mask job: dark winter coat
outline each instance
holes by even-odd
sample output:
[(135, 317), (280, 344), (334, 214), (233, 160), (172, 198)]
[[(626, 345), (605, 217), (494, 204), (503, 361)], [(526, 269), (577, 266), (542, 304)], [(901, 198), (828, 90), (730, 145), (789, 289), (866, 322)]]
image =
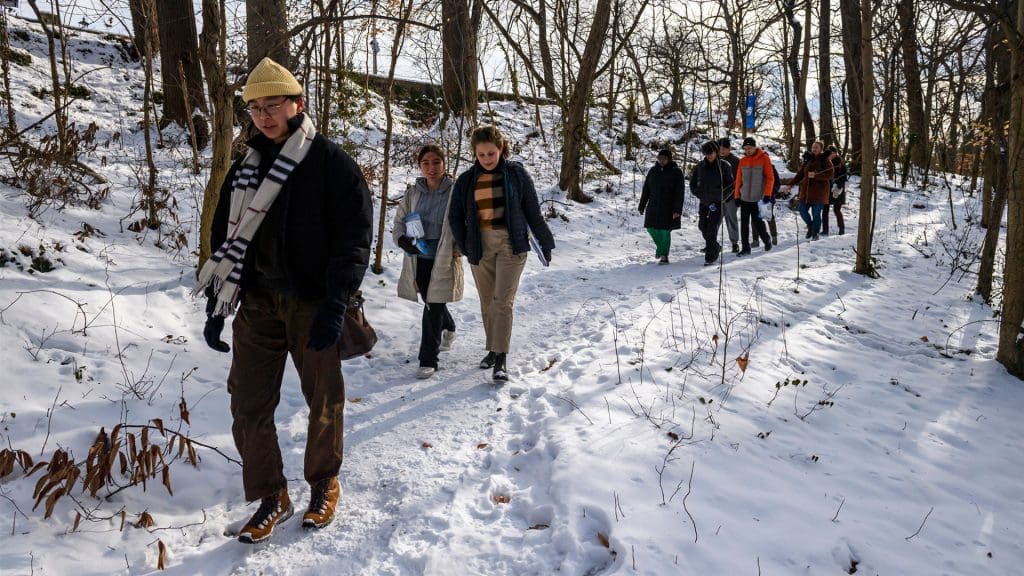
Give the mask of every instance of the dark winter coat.
[[(499, 168), (504, 171), (505, 216), (514, 255), (530, 251), (529, 233), (533, 234), (543, 249), (549, 251), (555, 248), (553, 236), (541, 213), (537, 193), (533, 182), (522, 163), (502, 159)], [(478, 265), (483, 253), (475, 194), (475, 185), (478, 177), (484, 171), (479, 163), (475, 163), (459, 176), (454, 186), (449, 211), (449, 222), (454, 239), (460, 251), (464, 254), (471, 265)]]
[[(292, 294), (307, 301), (325, 299), (346, 304), (350, 294), (359, 288), (369, 261), (373, 212), (371, 196), (361, 171), (352, 158), (321, 134), (317, 133), (305, 158), (294, 168), (254, 236), (245, 256), (241, 285), (243, 300), (246, 290), (259, 286)], [(242, 159), (233, 164), (222, 186), (211, 230), (211, 245), (215, 250), (226, 240), (234, 174), (241, 167)], [(267, 158), (280, 149), (259, 133), (247, 143)], [(257, 267), (257, 260), (264, 263), (261, 269), (279, 272), (269, 283)]]
[(832, 196), (830, 204), (840, 206), (845, 205), (846, 201), (846, 184), (848, 177), (848, 171), (841, 157), (837, 156), (832, 162), (835, 170), (831, 186), (834, 188), (838, 188), (842, 191), (836, 196)]
[(690, 191), (699, 201), (701, 206), (707, 206), (711, 204), (719, 204), (726, 198), (732, 198), (734, 191), (734, 180), (732, 166), (724, 160), (717, 160), (713, 162), (704, 159), (694, 167), (689, 181)]
[[(798, 197), (800, 202), (808, 204), (829, 204), (831, 185), (834, 169), (826, 154), (814, 155), (809, 161), (802, 164), (798, 172), (787, 184), (792, 185), (800, 184)], [(815, 172), (813, 179), (808, 177), (809, 172)]]
[(681, 214), (683, 205), (685, 176), (679, 166), (674, 161), (670, 161), (664, 167), (657, 163), (648, 171), (644, 184), (638, 210), (645, 215), (644, 224), (645, 228), (668, 230), (676, 230), (680, 228), (680, 218), (673, 218), (673, 214)]
[[(724, 160), (731, 167), (733, 179), (734, 183), (740, 160), (740, 157), (730, 151), (730, 154), (727, 156), (719, 156), (719, 160)], [(731, 201), (735, 200), (735, 196), (730, 194), (727, 199), (727, 200)]]

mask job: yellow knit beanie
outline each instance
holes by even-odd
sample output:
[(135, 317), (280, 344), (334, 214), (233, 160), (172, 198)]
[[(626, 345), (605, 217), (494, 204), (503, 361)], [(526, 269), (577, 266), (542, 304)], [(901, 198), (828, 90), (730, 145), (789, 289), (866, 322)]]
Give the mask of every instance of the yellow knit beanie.
[(262, 97), (281, 96), (292, 96), (301, 95), (303, 91), (302, 87), (291, 73), (282, 66), (268, 57), (264, 57), (248, 76), (242, 94), (243, 101), (248, 102)]

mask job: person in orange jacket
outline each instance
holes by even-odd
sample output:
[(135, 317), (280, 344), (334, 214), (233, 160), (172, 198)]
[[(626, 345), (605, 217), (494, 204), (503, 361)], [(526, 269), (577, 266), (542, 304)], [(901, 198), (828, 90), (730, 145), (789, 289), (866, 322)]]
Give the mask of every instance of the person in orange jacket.
[(774, 175), (771, 162), (767, 154), (758, 147), (754, 138), (748, 137), (743, 140), (743, 155), (737, 167), (735, 190), (735, 196), (740, 208), (742, 249), (737, 256), (750, 255), (750, 226), (753, 221), (754, 232), (762, 241), (766, 252), (772, 249), (772, 240), (767, 230), (765, 223), (760, 217), (758, 205), (762, 199), (771, 200), (774, 181)]

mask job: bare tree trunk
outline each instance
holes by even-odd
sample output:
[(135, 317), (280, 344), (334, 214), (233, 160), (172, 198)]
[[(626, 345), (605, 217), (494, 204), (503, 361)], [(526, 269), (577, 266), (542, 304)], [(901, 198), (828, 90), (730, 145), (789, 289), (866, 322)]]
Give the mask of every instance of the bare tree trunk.
[[(865, 136), (862, 132), (862, 105), (863, 99), (862, 95), (864, 83), (862, 75), (863, 58), (861, 52), (861, 16), (859, 2), (842, 0), (839, 2), (842, 16), (842, 32), (844, 51), (844, 62), (846, 71), (849, 112), (848, 116), (850, 125), (849, 133), (848, 166), (851, 172), (856, 173), (860, 171), (861, 155)], [(872, 138), (869, 132), (865, 137)]]
[(265, 57), (269, 57), (287, 69), (291, 68), (287, 18), (287, 8), (285, 0), (246, 0), (247, 61), (250, 71)]
[(390, 156), (392, 147), (394, 120), (391, 103), (393, 99), (395, 68), (402, 49), (406, 25), (411, 15), (415, 0), (402, 0), (401, 8), (401, 20), (397, 23), (391, 51), (391, 57), (384, 97), (384, 103), (386, 119), (385, 136), (383, 150), (383, 169), (381, 181), (381, 193), (380, 212), (377, 240), (374, 259), (371, 269), (376, 274), (381, 274), (383, 270), (382, 260), (384, 239), (388, 236), (385, 232), (391, 160)]
[[(132, 21), (133, 45), (140, 60), (146, 51), (143, 42), (147, 35), (146, 30), (150, 25), (148, 21), (149, 18), (156, 18), (156, 14), (149, 14), (144, 8), (145, 0), (129, 0), (129, 7)], [(160, 49), (158, 36), (152, 36), (150, 49), (152, 54), (158, 54)]]
[[(44, 31), (47, 41), (51, 78), (51, 87), (54, 106), (54, 119), (56, 124), (59, 143), (59, 151), (62, 161), (67, 159), (67, 113), (65, 109), (65, 89), (61, 83), (57, 63), (57, 55), (54, 36), (54, 32), (49, 24), (45, 22), (35, 0), (28, 0), (31, 7)], [(65, 78), (65, 86), (70, 82), (70, 78)]]
[(580, 180), (580, 162), (581, 148), (587, 138), (586, 118), (587, 105), (601, 54), (605, 34), (610, 20), (611, 0), (597, 0), (594, 13), (594, 17), (581, 61), (576, 83), (568, 103), (563, 135), (563, 154), (559, 180), (559, 188), (567, 192), (568, 199), (579, 202), (589, 202), (593, 199), (582, 192)]
[(1005, 35), (997, 28), (993, 27), (988, 32), (985, 39), (986, 81), (983, 96), (981, 121), (987, 133), (984, 152), (984, 180), (983, 184), (981, 225), (986, 231), (980, 259), (976, 292), (991, 304), (995, 263), (1001, 232), (1001, 224), (1007, 197), (1007, 159), (1001, 152), (1008, 145), (1005, 132), (1006, 112), (1009, 108), (1010, 58), (1005, 42)]
[(1011, 67), (1011, 97), (1009, 128), (1009, 186), (1007, 204), (1007, 228), (1002, 311), (1000, 318), (999, 343), (996, 358), (1012, 374), (1024, 380), (1024, 276), (1024, 0), (1016, 0), (1016, 10), (1013, 16), (1013, 28), (1006, 31), (1010, 41), (1012, 62)]
[(917, 59), (919, 50), (916, 29), (915, 2), (911, 0), (900, 0), (898, 7), (898, 17), (900, 24), (902, 60), (906, 91), (906, 101), (909, 118), (909, 129), (907, 137), (911, 162), (919, 168), (924, 168), (928, 161), (929, 142), (927, 120), (925, 113), (921, 80), (920, 67)]
[[(156, 18), (145, 18), (149, 25), (146, 30), (146, 35), (143, 41), (144, 49), (144, 64), (145, 76), (143, 100), (143, 128), (145, 148), (145, 153), (148, 177), (141, 193), (141, 205), (146, 212), (146, 224), (151, 229), (156, 229), (160, 227), (159, 204), (156, 197), (157, 189), (157, 169), (154, 162), (151, 130), (155, 124), (151, 115), (153, 67), (154, 55), (151, 49), (153, 42), (152, 38), (157, 35)], [(143, 9), (147, 15), (156, 15), (155, 0), (143, 0)]]
[(477, 77), (478, 73), (477, 38), (478, 29), (474, 27), (471, 13), (470, 0), (442, 0), (442, 85), (443, 103), (450, 114), (459, 115), (475, 121), (477, 109)]
[(205, 72), (206, 84), (213, 112), (212, 151), (210, 174), (204, 189), (202, 210), (200, 217), (199, 260), (197, 270), (201, 268), (213, 252), (210, 242), (213, 218), (217, 207), (221, 187), (230, 167), (232, 146), (234, 135), (234, 107), (233, 88), (227, 83), (227, 47), (224, 0), (202, 0), (202, 30), (199, 55)]
[(9, 139), (14, 138), (18, 131), (17, 126), (17, 121), (13, 105), (10, 86), (10, 49), (8, 31), (7, 15), (6, 10), (0, 9), (0, 71), (2, 71), (3, 83), (3, 100), (7, 115), (7, 123), (5, 127), (5, 139)]
[(836, 143), (833, 124), (832, 88), (831, 83), (831, 0), (821, 0), (819, 16), (819, 25), (818, 46), (819, 50), (818, 71), (821, 138), (826, 145)]
[[(207, 110), (202, 84), (202, 74), (198, 54), (198, 44), (192, 0), (162, 0), (157, 3), (157, 20), (159, 28), (162, 83), (164, 95), (163, 112), (163, 122), (174, 122), (183, 127), (188, 127), (190, 122), (196, 126), (195, 135), (199, 149), (205, 148), (208, 137), (208, 129), (205, 117)], [(197, 110), (198, 118), (192, 118)]]
[(861, 151), (861, 172), (859, 218), (856, 257), (854, 272), (876, 278), (878, 274), (874, 265), (871, 252), (873, 243), (874, 219), (875, 171), (874, 144), (872, 139), (874, 114), (873, 109), (873, 95), (874, 89), (873, 70), (872, 27), (873, 13), (872, 0), (860, 0), (861, 8), (861, 67), (863, 71), (861, 109), (861, 132), (864, 136)]

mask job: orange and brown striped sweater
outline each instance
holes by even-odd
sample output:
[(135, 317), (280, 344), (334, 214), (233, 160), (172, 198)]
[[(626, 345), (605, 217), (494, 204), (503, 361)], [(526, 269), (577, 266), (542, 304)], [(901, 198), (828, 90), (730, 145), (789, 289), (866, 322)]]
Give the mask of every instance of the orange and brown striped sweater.
[(505, 209), (504, 170), (497, 170), (493, 172), (482, 172), (476, 180), (474, 195), (477, 208), (480, 230), (502, 229), (506, 228)]

